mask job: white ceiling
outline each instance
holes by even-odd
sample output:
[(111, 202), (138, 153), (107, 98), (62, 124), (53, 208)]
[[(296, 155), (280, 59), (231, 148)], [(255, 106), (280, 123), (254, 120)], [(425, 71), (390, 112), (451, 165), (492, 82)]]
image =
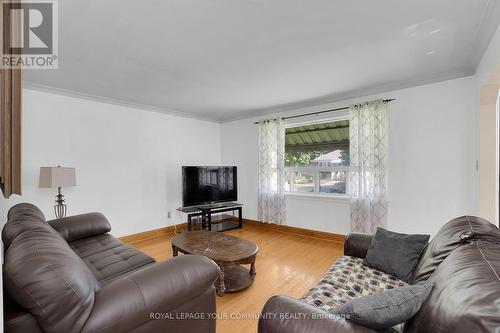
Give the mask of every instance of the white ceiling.
[(184, 113), (190, 116), (216, 120), (227, 120), (272, 112), (281, 108), (311, 105), (473, 74), (484, 51), (499, 22), (500, 0), (261, 0), (59, 0), (59, 70), (29, 70), (25, 75), (28, 87), (92, 96), (96, 98), (168, 112)]

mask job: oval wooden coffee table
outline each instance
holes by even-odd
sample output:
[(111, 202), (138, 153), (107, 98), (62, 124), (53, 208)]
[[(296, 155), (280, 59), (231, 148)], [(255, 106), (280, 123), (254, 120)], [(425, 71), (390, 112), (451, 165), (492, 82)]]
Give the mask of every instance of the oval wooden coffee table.
[[(236, 292), (247, 288), (253, 283), (256, 274), (255, 263), (256, 258), (259, 248), (257, 244), (243, 239), (222, 233), (206, 231), (186, 231), (175, 236), (172, 240), (172, 246), (174, 258), (179, 253), (201, 255), (205, 256), (216, 262), (220, 269), (219, 277), (215, 284), (218, 296), (223, 296), (225, 292)], [(250, 269), (243, 268), (242, 265), (250, 263)]]

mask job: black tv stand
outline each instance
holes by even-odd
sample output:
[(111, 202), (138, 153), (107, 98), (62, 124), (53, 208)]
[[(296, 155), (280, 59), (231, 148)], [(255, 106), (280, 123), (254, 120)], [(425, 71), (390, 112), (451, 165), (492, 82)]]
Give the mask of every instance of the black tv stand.
[[(242, 204), (231, 202), (221, 203), (205, 205), (185, 207), (176, 209), (179, 211), (187, 214), (188, 220), (188, 231), (194, 230), (193, 218), (201, 219), (201, 230), (218, 231), (224, 231), (233, 229), (242, 228)], [(237, 219), (233, 216), (219, 215), (220, 219), (216, 219), (214, 220), (212, 215), (230, 211), (237, 211), (238, 215)]]

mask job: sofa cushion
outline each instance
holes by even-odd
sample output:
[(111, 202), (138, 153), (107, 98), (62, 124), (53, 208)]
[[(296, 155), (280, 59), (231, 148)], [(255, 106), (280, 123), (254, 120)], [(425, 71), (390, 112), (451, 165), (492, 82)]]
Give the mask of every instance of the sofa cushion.
[(342, 256), (334, 263), (330, 269), (317, 284), (302, 297), (301, 300), (324, 310), (328, 311), (349, 301), (357, 297), (371, 295), (383, 291), (407, 285), (406, 283), (390, 275), (364, 265), (363, 266), (362, 259), (348, 256)]
[[(23, 204), (18, 204), (10, 208), (7, 216), (7, 220), (14, 220), (18, 221), (22, 220), (31, 221), (40, 221), (45, 222), (45, 218), (43, 214), (37, 206), (27, 203), (21, 203)], [(9, 248), (11, 243), (20, 233), (25, 232), (26, 228), (25, 224), (19, 223), (11, 223), (8, 228), (3, 228), (2, 233), (2, 239), (4, 246), (5, 251)]]
[(54, 220), (48, 222), (51, 226), (59, 232), (68, 243), (79, 239), (86, 238), (110, 232), (111, 230), (111, 226), (105, 216), (101, 213), (87, 213)]
[(20, 305), (34, 315), (44, 332), (80, 332), (92, 309), (98, 283), (82, 260), (74, 253), (64, 239), (52, 228), (46, 223), (41, 212), (34, 209), (32, 205), (21, 204), (11, 209), (8, 221), (4, 228), (3, 237), (10, 244), (5, 256), (4, 273), (6, 288), (10, 296)]
[(100, 284), (102, 286), (110, 282), (111, 280), (155, 262), (155, 260), (131, 246), (123, 243), (114, 237), (108, 234), (102, 234), (97, 236), (82, 239), (69, 243), (74, 252), (86, 263)]
[(405, 325), (405, 331), (410, 333), (417, 332), (448, 332), (459, 333), (482, 332), (498, 332), (500, 325), (500, 237), (493, 239), (489, 235), (487, 240), (478, 239), (458, 247), (449, 254), (435, 270), (427, 281), (433, 283), (434, 288), (418, 314)]
[(478, 217), (470, 216), (463, 216), (452, 220), (443, 226), (433, 238), (424, 251), (417, 266), (414, 271), (412, 279), (413, 283), (420, 283), (426, 281), (436, 269), (443, 260), (455, 249), (462, 244), (472, 239), (500, 239), (500, 232), (497, 227), (485, 220)]
[(429, 235), (407, 234), (398, 233), (389, 231), (382, 228), (377, 228), (376, 234), (372, 240), (363, 263), (378, 270), (388, 273), (406, 282), (410, 282), (414, 270), (430, 237)]
[[(395, 277), (367, 266), (363, 264), (363, 259), (349, 256), (342, 256), (334, 263), (330, 269), (318, 283), (301, 298), (302, 301), (328, 312), (335, 308), (344, 304), (358, 297), (372, 295), (376, 293), (400, 287), (407, 286), (405, 282), (400, 280)], [(390, 331), (394, 332), (402, 332), (402, 325), (397, 325)]]
[(4, 332), (13, 333), (23, 333), (27, 332), (32, 333), (43, 333), (42, 329), (38, 324), (36, 317), (17, 304), (8, 294), (4, 292), (3, 298), (4, 309), (4, 313), (3, 317), (4, 321)]
[(428, 296), (432, 289), (432, 284), (428, 283), (420, 285), (410, 285), (381, 292), (371, 295), (356, 298), (330, 311), (332, 313), (345, 315), (347, 319), (369, 328), (379, 330), (384, 329), (388, 329), (394, 326), (405, 322), (414, 316), (419, 310), (421, 306)]

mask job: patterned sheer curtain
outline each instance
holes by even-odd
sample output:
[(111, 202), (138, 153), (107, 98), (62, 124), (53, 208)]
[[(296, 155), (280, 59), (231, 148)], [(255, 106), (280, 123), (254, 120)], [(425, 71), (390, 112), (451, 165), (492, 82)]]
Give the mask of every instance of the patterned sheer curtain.
[(351, 208), (351, 220), (352, 232), (374, 233), (377, 227), (386, 227), (388, 210), (387, 193), (387, 167), (388, 145), (388, 124), (387, 105), (381, 100), (351, 106), (350, 111), (350, 156), (351, 170), (350, 174)]
[(259, 124), (259, 177), (258, 200), (258, 217), (260, 221), (278, 224), (285, 224), (284, 172), (285, 133), (284, 122), (280, 117), (279, 119), (262, 121)]

